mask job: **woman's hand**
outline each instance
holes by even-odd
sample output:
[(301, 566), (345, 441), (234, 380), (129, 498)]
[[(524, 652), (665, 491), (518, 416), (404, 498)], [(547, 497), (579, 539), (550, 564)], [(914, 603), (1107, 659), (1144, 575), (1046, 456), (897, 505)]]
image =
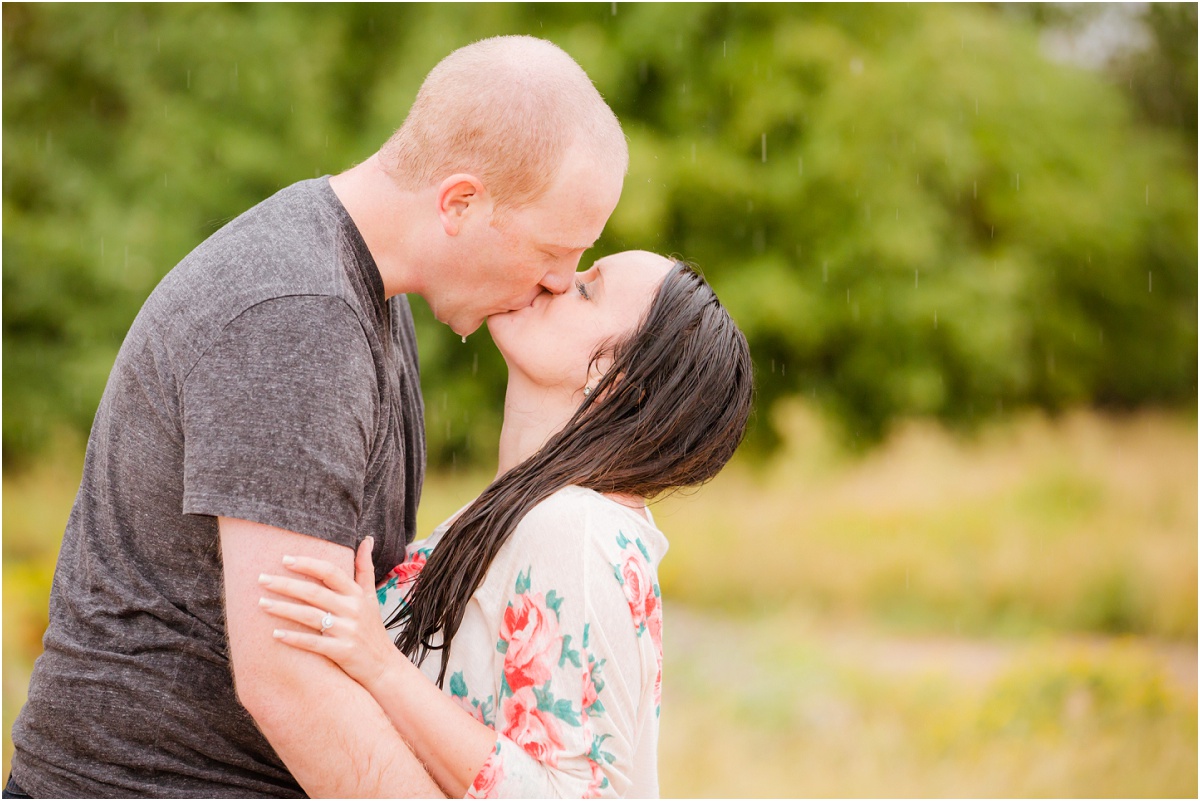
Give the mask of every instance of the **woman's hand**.
[(311, 628), (314, 633), (278, 629), (274, 631), (275, 638), (287, 645), (324, 656), (337, 664), (349, 675), (369, 690), (378, 683), (390, 660), (395, 660), (399, 653), (381, 621), (374, 583), (374, 573), (371, 555), (374, 538), (367, 537), (361, 544), (355, 557), (355, 580), (351, 579), (330, 562), (313, 558), (284, 556), (283, 563), (291, 572), (316, 579), (319, 584), (295, 578), (262, 574), (259, 579), (261, 585), (272, 592), (296, 602), (260, 597), (260, 605), (268, 614)]

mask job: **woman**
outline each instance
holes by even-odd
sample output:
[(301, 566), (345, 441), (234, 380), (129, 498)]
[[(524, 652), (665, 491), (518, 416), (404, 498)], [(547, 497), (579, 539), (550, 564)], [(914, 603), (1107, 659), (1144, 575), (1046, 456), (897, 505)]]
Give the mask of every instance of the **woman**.
[[(670, 490), (707, 481), (730, 459), (744, 432), (752, 396), (751, 362), (745, 339), (703, 279), (685, 264), (640, 251), (610, 255), (579, 275), (575, 293), (539, 296), (528, 308), (489, 318), (489, 330), (509, 369), (497, 478), (478, 498), (410, 550), (408, 558), (376, 592), (368, 539), (356, 554), (356, 582), (322, 561), (285, 557), (288, 570), (320, 581), (265, 575), (265, 588), (293, 600), (262, 599), (267, 612), (313, 629), (315, 633), (277, 630), (275, 636), (288, 645), (329, 657), (371, 693), (447, 795), (482, 797), (657, 796), (656, 758), (661, 677), (661, 605), (655, 570), (668, 544), (646, 508), (646, 500)], [(397, 639), (384, 628), (377, 600)]]

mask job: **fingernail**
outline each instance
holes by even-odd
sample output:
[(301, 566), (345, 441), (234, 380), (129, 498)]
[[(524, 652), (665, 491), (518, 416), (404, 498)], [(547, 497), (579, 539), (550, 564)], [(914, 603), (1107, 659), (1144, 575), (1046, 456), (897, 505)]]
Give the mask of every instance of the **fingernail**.
[(261, 573), (258, 578), (259, 583), (264, 584), (269, 584), (272, 577), (265, 573)]
[(286, 636), (284, 630), (275, 629), (273, 632), (273, 637), (277, 639), (282, 639)]
[(371, 548), (373, 549), (373, 546), (374, 540), (373, 536), (369, 536), (365, 538), (369, 543)]
[(273, 602), (265, 597), (260, 597), (259, 601), (259, 605), (264, 608), (269, 608), (273, 606)]
[(284, 555), (282, 560), (285, 565), (292, 565), (295, 561), (295, 557), (288, 555)]

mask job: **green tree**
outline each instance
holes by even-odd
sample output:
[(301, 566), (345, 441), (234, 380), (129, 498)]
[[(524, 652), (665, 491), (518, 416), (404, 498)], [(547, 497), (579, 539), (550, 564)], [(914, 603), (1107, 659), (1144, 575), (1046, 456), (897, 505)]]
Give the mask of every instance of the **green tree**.
[[(3, 239), (4, 455), (10, 459), (32, 455), (59, 425), (86, 432), (120, 341), (142, 301), (165, 272), (218, 226), (290, 182), (343, 169), (372, 152), (400, 122), (425, 72), (453, 48), (490, 35), (524, 33), (554, 40), (579, 60), (623, 120), (633, 156), (624, 195), (594, 255), (637, 246), (682, 255), (701, 266), (750, 337), (758, 371), (757, 442), (771, 442), (768, 410), (778, 398), (802, 392), (843, 422), (848, 437), (869, 444), (899, 415), (931, 415), (962, 426), (1014, 407), (1194, 403), (1196, 391), (1195, 11), (1148, 11), (1159, 32), (1139, 69), (1150, 86), (1175, 86), (1167, 107), (1097, 73), (1050, 61), (1038, 46), (1039, 22), (999, 6), (599, 4), (437, 5), (5, 5), (4, 10)], [(432, 462), (487, 459), (495, 444), (503, 385), (503, 365), (483, 333), (463, 345), (416, 303)]]

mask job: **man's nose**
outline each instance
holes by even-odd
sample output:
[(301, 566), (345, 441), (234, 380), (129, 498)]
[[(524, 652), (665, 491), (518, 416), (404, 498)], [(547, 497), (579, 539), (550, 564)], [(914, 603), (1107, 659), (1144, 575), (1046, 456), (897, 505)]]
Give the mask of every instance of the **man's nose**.
[(575, 273), (573, 269), (568, 270), (558, 270), (546, 273), (539, 284), (547, 291), (556, 295), (562, 294), (568, 291), (571, 287)]

